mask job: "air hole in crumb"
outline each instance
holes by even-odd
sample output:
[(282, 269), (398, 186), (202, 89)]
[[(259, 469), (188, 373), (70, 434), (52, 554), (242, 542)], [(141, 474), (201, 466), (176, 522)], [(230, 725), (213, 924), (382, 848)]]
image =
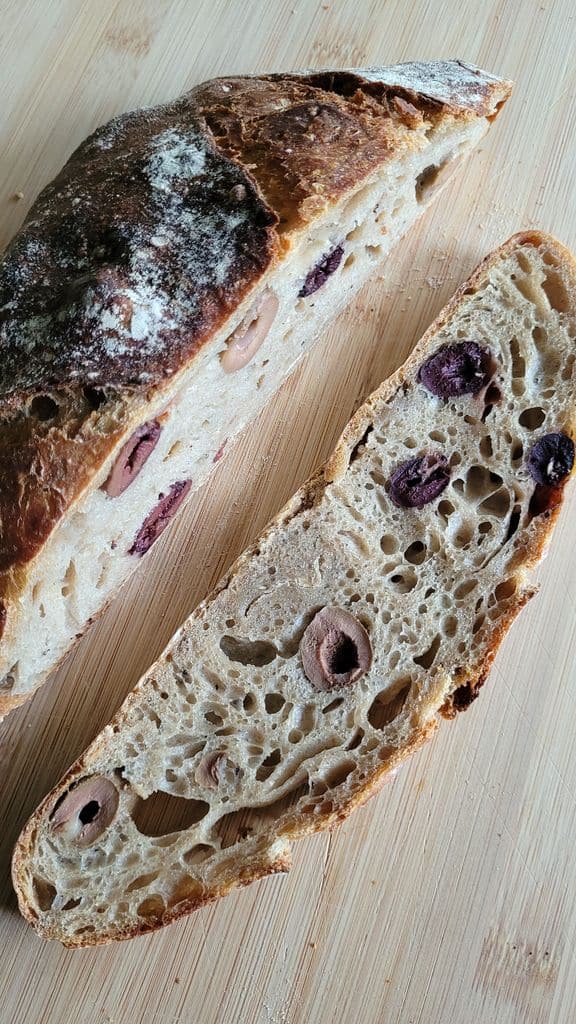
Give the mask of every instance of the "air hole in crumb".
[(474, 528), (472, 524), (467, 522), (462, 522), (453, 537), (453, 543), (456, 548), (463, 549), (469, 546), (470, 543), (474, 534)]
[(447, 435), (443, 431), (437, 430), (431, 430), (428, 435), (430, 439), (437, 442), (444, 445), (447, 441)]
[(542, 284), (542, 288), (547, 297), (551, 307), (561, 313), (566, 313), (570, 308), (571, 298), (565, 283), (559, 272), (549, 270)]
[(183, 854), (183, 859), (188, 865), (193, 865), (201, 863), (210, 857), (214, 852), (214, 848), (209, 845), (200, 843), (193, 846)]
[(264, 759), (259, 767), (256, 771), (256, 779), (259, 781), (264, 781), (272, 774), (281, 761), (281, 753), (280, 748), (276, 748)]
[(354, 734), (354, 735), (345, 748), (348, 751), (354, 750), (358, 748), (363, 739), (365, 734), (363, 729), (359, 728)]
[(68, 565), (64, 576), (61, 590), (62, 596), (67, 597), (73, 591), (76, 578), (76, 568), (74, 560), (71, 560)]
[(437, 634), (428, 648), (421, 655), (413, 657), (414, 663), (425, 669), (429, 669), (432, 665), (436, 657), (441, 641), (441, 636)]
[(161, 790), (157, 790), (146, 799), (139, 799), (132, 812), (132, 818), (136, 827), (140, 833), (149, 836), (163, 836), (187, 829), (201, 821), (206, 815), (210, 809), (209, 804), (204, 801), (178, 797)]
[(421, 564), (426, 559), (427, 551), (426, 545), (420, 541), (415, 541), (404, 551), (404, 556), (407, 561), (413, 564)]
[(546, 417), (544, 410), (540, 407), (535, 407), (524, 410), (519, 416), (519, 424), (529, 430), (534, 430), (540, 427), (543, 423)]
[(265, 709), (268, 714), (275, 714), (280, 711), (285, 703), (285, 699), (283, 695), (279, 693), (267, 693), (265, 696)]
[(159, 875), (159, 870), (141, 875), (134, 879), (126, 888), (125, 892), (132, 892), (144, 888), (157, 879)]
[(390, 582), (399, 593), (409, 593), (417, 586), (417, 578), (415, 573), (411, 570), (406, 570), (401, 573), (394, 573), (390, 578)]
[(251, 640), (247, 638), (224, 635), (220, 640), (219, 646), (226, 657), (235, 662), (260, 667), (268, 664), (276, 658), (278, 653), (276, 647), (271, 642), (263, 640)]
[(208, 710), (204, 715), (205, 720), (209, 723), (220, 728), (223, 724), (223, 719), (220, 714), (212, 710)]
[(484, 613), (480, 613), (482, 614), (477, 615), (474, 621), (472, 631), (473, 635), (476, 635), (478, 633), (485, 621), (486, 617)]
[(162, 462), (166, 462), (179, 452), (183, 447), (182, 441), (178, 439), (171, 446), (169, 450), (165, 456)]
[(480, 420), (484, 423), (492, 411), (494, 405), (501, 401), (502, 397), (502, 393), (498, 385), (493, 382), (487, 387), (484, 397), (485, 406)]
[[(471, 465), (466, 473), (465, 492), (466, 498), (470, 501), (475, 501), (488, 495), (495, 491), (503, 482), (502, 477), (490, 472), (485, 466), (479, 465)], [(460, 481), (455, 481), (453, 485), (460, 485)], [(461, 489), (459, 486), (455, 489)]]
[(138, 916), (151, 920), (157, 921), (161, 919), (165, 909), (165, 902), (159, 894), (154, 894), (142, 901), (137, 908), (137, 912)]
[(78, 907), (82, 901), (82, 897), (77, 898), (72, 898), (67, 901), (60, 909), (61, 912), (69, 911)]
[[(520, 346), (517, 337), (513, 336), (510, 341), (510, 348), (512, 364), (511, 372), (512, 378), (519, 381), (525, 377), (526, 367), (525, 360), (520, 350)], [(521, 390), (523, 391), (524, 387), (522, 386)]]
[(324, 779), (330, 788), (335, 788), (340, 785), (342, 785), (354, 770), (356, 766), (354, 761), (349, 760), (341, 764), (333, 766), (327, 769), (324, 774)]
[(370, 724), (374, 729), (381, 730), (397, 718), (406, 703), (411, 686), (410, 680), (398, 683), (392, 693), (390, 689), (380, 692), (375, 698), (368, 711), (367, 717)]
[(344, 698), (337, 698), (332, 701), (326, 706), (322, 709), (322, 713), (326, 715), (330, 713), (340, 707), (344, 702)]
[(511, 452), (511, 460), (513, 463), (517, 463), (523, 458), (524, 450), (523, 445), (521, 441), (516, 441), (513, 445)]
[(487, 459), (492, 458), (493, 454), (493, 448), (492, 441), (489, 435), (485, 435), (481, 440), (479, 445), (479, 449), (480, 453), (483, 457)]
[(444, 635), (451, 638), (456, 635), (457, 630), (458, 626), (458, 619), (454, 616), (447, 616), (443, 619), (441, 628)]
[(454, 591), (454, 596), (456, 600), (462, 600), (478, 586), (478, 579), (469, 579), (458, 585)]
[(219, 838), (221, 849), (226, 849), (247, 838), (269, 829), (271, 824), (276, 821), (293, 808), (296, 803), (308, 794), (308, 784), (303, 784), (272, 803), (258, 808), (243, 808), (225, 815), (216, 824), (214, 831)]
[(454, 513), (455, 507), (449, 500), (443, 499), (438, 503), (437, 510), (440, 515), (441, 516), (447, 519)]
[(510, 517), (508, 529), (505, 540), (505, 544), (513, 537), (517, 530), (520, 522), (521, 514), (521, 506), (517, 504), (514, 506)]
[(423, 170), (417, 177), (415, 183), (415, 192), (416, 200), (419, 204), (423, 202), (436, 182), (440, 172), (441, 166), (431, 165), (423, 169)]
[(512, 577), (497, 585), (494, 592), (497, 602), (508, 599), (515, 594), (517, 587), (517, 581)]
[(36, 900), (41, 911), (46, 912), (52, 907), (57, 891), (55, 887), (48, 881), (34, 877), (33, 880), (33, 887)]
[(243, 709), (249, 714), (254, 714), (257, 709), (258, 705), (256, 697), (253, 693), (247, 693), (242, 702)]
[(382, 550), (385, 554), (390, 554), (394, 553), (397, 549), (398, 545), (397, 539), (393, 535), (387, 534), (382, 536), (380, 540), (380, 546)]
[(479, 513), (485, 512), (501, 518), (507, 516), (510, 508), (511, 496), (509, 492), (505, 487), (490, 495), (482, 501), (478, 508)]

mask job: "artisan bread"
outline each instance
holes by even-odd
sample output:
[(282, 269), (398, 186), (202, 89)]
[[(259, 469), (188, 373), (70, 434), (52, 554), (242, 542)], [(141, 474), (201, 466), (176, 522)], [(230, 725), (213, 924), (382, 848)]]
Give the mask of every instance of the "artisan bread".
[(56, 180), (43, 192), (0, 264), (0, 434), (3, 451), (0, 473), (0, 715), (21, 703), (34, 690), (134, 569), (188, 496), (202, 484), (233, 438), (254, 416), (287, 376), (320, 330), (368, 279), (467, 152), (478, 142), (510, 92), (510, 84), (460, 62), (436, 62), (359, 71), (221, 79), (199, 86), (173, 104), (123, 115), (96, 131), (73, 155)]
[(112, 720), (30, 819), (14, 852), (13, 877), (21, 911), (42, 935), (73, 947), (127, 938), (158, 927), (260, 876), (289, 869), (291, 840), (334, 826), (379, 788), (385, 777), (435, 730), (440, 716), (453, 717), (475, 699), (508, 626), (534, 591), (528, 571), (544, 552), (574, 460), (575, 403), (576, 266), (570, 254), (551, 237), (530, 233), (515, 236), (484, 261), (428, 331), (406, 364), (374, 393), (349, 423), (331, 460), (299, 492), (182, 627)]

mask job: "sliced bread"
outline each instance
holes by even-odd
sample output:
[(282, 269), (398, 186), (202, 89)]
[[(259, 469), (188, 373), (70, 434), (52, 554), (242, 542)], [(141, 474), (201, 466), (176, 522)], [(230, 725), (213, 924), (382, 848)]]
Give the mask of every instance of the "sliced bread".
[(184, 624), (114, 718), (29, 820), (15, 850), (12, 872), (21, 910), (42, 935), (73, 947), (127, 938), (157, 928), (251, 880), (289, 867), (291, 840), (336, 825), (377, 790), (388, 774), (435, 731), (441, 716), (451, 718), (475, 700), (509, 624), (535, 591), (528, 572), (545, 549), (573, 463), (576, 422), (576, 266), (570, 254), (551, 237), (529, 232), (512, 238), (481, 264), (425, 335), (410, 358), (355, 414), (330, 461), (306, 484)]
[(381, 265), (393, 245), (422, 212), (463, 156), (477, 144), (511, 91), (509, 83), (454, 60), (363, 70), (220, 79), (200, 85), (173, 103), (116, 117), (86, 140), (35, 203), (23, 227), (0, 261), (0, 628), (0, 717), (29, 697), (133, 571), (188, 497), (204, 482), (235, 436), (254, 418), (324, 327)]

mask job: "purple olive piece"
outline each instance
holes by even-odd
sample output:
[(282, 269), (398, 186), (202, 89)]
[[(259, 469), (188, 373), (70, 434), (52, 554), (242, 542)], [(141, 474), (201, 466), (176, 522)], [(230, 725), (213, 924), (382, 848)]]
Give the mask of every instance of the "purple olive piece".
[(456, 344), (443, 346), (420, 367), (418, 379), (431, 393), (444, 400), (466, 394), (477, 394), (488, 382), (491, 376), (492, 360), (490, 351), (471, 341), (464, 341)]
[(158, 502), (145, 519), (134, 540), (133, 544), (127, 553), (141, 556), (147, 552), (169, 523), (182, 503), (191, 486), (191, 480), (173, 482), (167, 494), (160, 494)]
[(447, 486), (450, 480), (450, 470), (448, 462), (444, 455), (438, 452), (432, 452), (420, 457), (409, 460), (399, 465), (393, 473), (390, 479), (390, 497), (396, 506), (404, 508), (421, 508), (435, 499)]
[(109, 497), (117, 497), (122, 494), (137, 476), (157, 444), (162, 429), (160, 423), (155, 419), (139, 426), (121, 449), (103, 488)]
[(299, 298), (307, 297), (315, 292), (323, 286), (328, 278), (338, 267), (342, 259), (344, 250), (342, 245), (338, 245), (329, 253), (323, 256), (315, 266), (307, 275), (303, 285), (298, 294)]
[(559, 432), (545, 435), (536, 441), (530, 450), (527, 461), (528, 470), (533, 479), (539, 484), (551, 486), (556, 486), (571, 472), (574, 462), (575, 447), (571, 438), (565, 433)]
[(304, 672), (309, 681), (319, 690), (328, 691), (336, 687), (343, 687), (354, 683), (369, 671), (372, 663), (372, 649), (369, 636), (363, 625), (348, 610), (338, 607), (324, 607), (316, 615), (304, 632), (300, 645), (300, 652)]

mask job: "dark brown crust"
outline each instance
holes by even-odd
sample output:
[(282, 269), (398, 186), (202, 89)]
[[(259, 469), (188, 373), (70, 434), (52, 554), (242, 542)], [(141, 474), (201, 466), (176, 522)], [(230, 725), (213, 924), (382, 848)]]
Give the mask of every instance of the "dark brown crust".
[[(119, 116), (85, 140), (38, 199), (0, 262), (0, 424), (3, 458), (0, 468), (0, 594), (7, 604), (21, 589), (19, 569), (30, 561), (133, 423), (140, 403), (192, 359), (291, 243), (285, 232), (305, 223), (404, 149), (411, 148), (414, 128), (441, 118), (493, 116), (510, 93), (510, 84), (459, 62), (432, 62), (361, 71), (219, 79), (201, 85), (172, 103)], [(29, 414), (32, 397), (49, 392), (60, 410), (48, 423)], [(85, 389), (104, 388), (107, 402), (97, 411), (86, 401)]]
[(14, 567), (24, 564), (37, 552), (74, 497), (90, 483), (95, 469), (104, 459), (123, 431), (122, 422), (115, 422), (110, 416), (104, 430), (101, 416), (93, 409), (81, 391), (55, 393), (58, 411), (48, 421), (37, 419), (33, 412), (34, 404), (32, 400), (2, 423), (2, 456), (0, 464), (0, 593), (6, 598), (10, 598), (10, 583), (19, 583), (14, 577)]
[[(218, 79), (199, 86), (172, 103), (124, 114), (100, 128), (78, 147), (54, 181), (41, 193), (0, 264), (0, 400), (7, 404), (44, 390), (79, 385), (147, 388), (175, 372), (221, 324), (270, 264), (279, 246), (275, 229), (280, 209), (290, 209), (290, 220), (304, 220), (354, 186), (407, 144), (412, 126), (448, 112), (455, 116), (483, 116), (494, 113), (510, 92), (509, 84), (458, 62), (439, 62), (366, 72), (323, 72), (314, 74)], [(129, 329), (140, 308), (161, 299), (170, 304), (142, 337)], [(424, 95), (406, 85), (418, 72), (431, 87)], [(403, 81), (402, 87), (387, 83), (387, 72)], [(165, 244), (154, 243), (159, 233)]]
[[(525, 582), (526, 574), (541, 558), (561, 508), (563, 491), (561, 487), (558, 504), (532, 521), (534, 528), (528, 541), (518, 552), (514, 565), (517, 587), (505, 613), (493, 627), (488, 641), (475, 660), (463, 667), (453, 680), (441, 665), (434, 671), (439, 687), (420, 711), (420, 721), (401, 750), (396, 750), (342, 803), (329, 812), (316, 815), (294, 815), (283, 821), (281, 838), (287, 842), (336, 826), (380, 789), (388, 774), (434, 734), (440, 715), (451, 719), (471, 704), (486, 679), (496, 653), (514, 618), (536, 591)], [(373, 411), (383, 401), (389, 400), (419, 365), (439, 332), (469, 293), (481, 285), (488, 271), (520, 246), (543, 247), (576, 280), (576, 262), (568, 250), (551, 237), (534, 231), (515, 235), (485, 259), (458, 291), (420, 341), (409, 360), (370, 397), (347, 426), (331, 460), (313, 476), (269, 525), (257, 543), (240, 557), (204, 604), (204, 612), (208, 614), (211, 600), (230, 583), (254, 556), (270, 534), (279, 531), (290, 520), (309, 511), (319, 502), (327, 485), (345, 472), (351, 457), (372, 423)], [(63, 938), (55, 932), (43, 929), (35, 916), (28, 865), (36, 834), (44, 815), (66, 791), (72, 781), (84, 774), (109, 745), (108, 734), (101, 733), (43, 802), (24, 828), (14, 852), (13, 878), (21, 912), (45, 938)], [(157, 922), (136, 927), (121, 933), (90, 934), (66, 941), (67, 945), (97, 945), (149, 931), (190, 912), (198, 906), (229, 891), (236, 884), (244, 885), (272, 870), (287, 870), (287, 854), (279, 868), (250, 863), (239, 871), (237, 878), (185, 906), (180, 905)], [(120, 730), (142, 697), (136, 689), (128, 697), (112, 723)], [(468, 692), (454, 702), (454, 697), (462, 686)], [(571, 432), (576, 431), (576, 408), (572, 414)]]
[[(38, 197), (22, 228), (7, 249), (0, 270), (0, 350), (2, 354), (0, 397), (5, 404), (44, 390), (88, 384), (94, 387), (148, 387), (173, 374), (223, 322), (269, 265), (277, 248), (274, 226), (277, 221), (247, 170), (229, 160), (214, 144), (191, 93), (168, 105), (126, 113), (99, 129), (79, 146), (56, 178)], [(133, 317), (147, 314), (141, 333)]]

